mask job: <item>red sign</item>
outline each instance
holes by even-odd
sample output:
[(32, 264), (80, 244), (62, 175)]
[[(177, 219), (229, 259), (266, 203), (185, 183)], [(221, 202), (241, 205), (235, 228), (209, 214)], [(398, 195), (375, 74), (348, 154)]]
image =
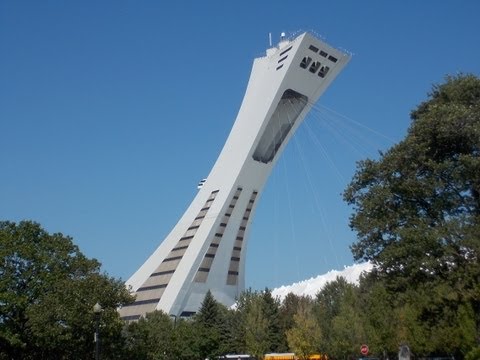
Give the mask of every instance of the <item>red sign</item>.
[(367, 354), (368, 356), (369, 350), (369, 349), (367, 345), (365, 344), (364, 343), (361, 347), (360, 351), (362, 355), (366, 356)]

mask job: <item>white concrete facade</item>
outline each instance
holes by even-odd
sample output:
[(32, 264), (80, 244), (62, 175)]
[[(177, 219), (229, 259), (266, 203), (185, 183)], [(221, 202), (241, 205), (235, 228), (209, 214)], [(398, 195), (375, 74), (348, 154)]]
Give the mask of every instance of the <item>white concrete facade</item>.
[(174, 228), (157, 249), (127, 282), (136, 296), (135, 303), (120, 309), (120, 315), (126, 320), (135, 320), (156, 309), (178, 316), (189, 316), (198, 310), (207, 291), (211, 291), (216, 300), (228, 306), (232, 305), (244, 289), (245, 279), (245, 261), (249, 228), (263, 187), (282, 151), (312, 106), (348, 62), (350, 56), (332, 47), (307, 32), (290, 41), (283, 39), (278, 46), (267, 50), (267, 56), (255, 59), (244, 99), (230, 134), (213, 168), (191, 204)]

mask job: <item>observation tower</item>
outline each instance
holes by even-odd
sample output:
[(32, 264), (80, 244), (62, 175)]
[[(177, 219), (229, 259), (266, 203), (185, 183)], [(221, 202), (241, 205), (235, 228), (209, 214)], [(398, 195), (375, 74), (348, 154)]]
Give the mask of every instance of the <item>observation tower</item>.
[(268, 177), (286, 145), (310, 109), (348, 62), (351, 56), (332, 47), (309, 33), (304, 33), (289, 41), (283, 33), (278, 46), (267, 49), (265, 56), (254, 59), (253, 66), (244, 98), (233, 127), (217, 160), (207, 178), (199, 184), (199, 191), (186, 211), (172, 230), (155, 251), (127, 282), (136, 296), (135, 302), (119, 310), (121, 317), (129, 322), (155, 310), (162, 310), (169, 314), (177, 316), (190, 316), (198, 310), (209, 289), (216, 300), (228, 306), (232, 305), (244, 289), (247, 243), (250, 226), (261, 193)]

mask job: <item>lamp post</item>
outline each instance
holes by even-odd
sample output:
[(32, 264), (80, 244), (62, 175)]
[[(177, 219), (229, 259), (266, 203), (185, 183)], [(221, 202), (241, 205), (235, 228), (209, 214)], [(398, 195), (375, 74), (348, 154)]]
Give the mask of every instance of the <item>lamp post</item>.
[(173, 314), (170, 314), (169, 316), (174, 318), (174, 324), (173, 328), (175, 331), (177, 319), (177, 316)]
[(172, 333), (171, 342), (169, 349), (169, 354), (171, 359), (174, 359), (178, 357), (174, 355), (177, 353), (176, 331), (176, 327), (177, 317), (175, 314), (169, 314), (170, 317), (173, 318), (174, 322), (173, 323), (173, 329)]
[(100, 314), (101, 316), (102, 309), (101, 305), (97, 302), (93, 307), (93, 311), (95, 315), (95, 333), (94, 337), (95, 345), (95, 359), (98, 360), (100, 359), (100, 345), (99, 328)]

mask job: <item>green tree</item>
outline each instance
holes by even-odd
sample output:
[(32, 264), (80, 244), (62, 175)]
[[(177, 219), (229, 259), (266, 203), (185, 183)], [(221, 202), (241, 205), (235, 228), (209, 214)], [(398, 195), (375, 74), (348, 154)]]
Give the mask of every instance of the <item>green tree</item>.
[(322, 331), (313, 314), (311, 303), (301, 302), (294, 317), (294, 326), (286, 332), (289, 347), (294, 353), (302, 359), (306, 359), (308, 355), (320, 352), (322, 337)]
[(133, 300), (122, 282), (100, 273), (100, 262), (86, 258), (72, 242), (72, 239), (59, 233), (49, 234), (39, 224), (29, 221), (23, 221), (18, 224), (2, 220), (0, 227), (0, 354), (7, 358), (38, 359), (84, 359), (93, 357), (94, 345), (93, 341), (94, 323), (93, 305), (98, 301), (104, 309), (101, 318), (101, 335), (104, 358), (114, 357), (122, 351), (121, 332), (123, 324), (118, 315), (117, 308)]
[(369, 347), (370, 353), (379, 356), (384, 356), (388, 354), (395, 355), (398, 351), (398, 341), (395, 340), (395, 328), (396, 328), (394, 307), (396, 303), (396, 294), (390, 294), (386, 289), (381, 282), (375, 281), (374, 277), (364, 274), (360, 280), (358, 299), (361, 312), (361, 317), (364, 324), (365, 334), (365, 342)]
[(129, 324), (124, 335), (126, 337), (128, 346), (125, 358), (128, 357), (131, 359), (143, 360), (166, 359), (175, 359), (174, 353), (175, 349), (172, 345), (174, 340), (173, 333), (173, 325), (170, 316), (161, 311), (154, 311), (141, 318), (137, 321)]
[(201, 359), (212, 358), (221, 355), (223, 348), (222, 343), (224, 339), (225, 329), (225, 307), (216, 301), (209, 290), (206, 294), (201, 306), (194, 319), (194, 325), (196, 326), (198, 337), (197, 350)]
[(417, 295), (416, 291), (409, 291), (404, 294), (398, 294), (402, 298), (396, 304), (394, 312), (394, 319), (392, 322), (394, 325), (394, 336), (393, 338), (397, 345), (408, 344), (412, 351), (417, 354), (428, 354), (432, 349), (431, 343), (429, 341), (427, 331), (427, 327), (422, 324), (419, 320), (421, 317), (422, 299), (424, 297)]
[(282, 327), (285, 331), (290, 329), (295, 325), (294, 316), (297, 313), (301, 297), (291, 292), (286, 295), (281, 304), (280, 309), (280, 314), (282, 323)]
[[(445, 337), (438, 331), (432, 332), (425, 328), (422, 332), (428, 344), (448, 344), (450, 348), (465, 349), (473, 347), (472, 338), (480, 339), (480, 154), (480, 79), (472, 75), (447, 76), (445, 83), (434, 86), (427, 101), (423, 102), (411, 113), (412, 123), (405, 138), (375, 160), (368, 159), (360, 162), (355, 175), (344, 194), (344, 198), (355, 209), (349, 224), (357, 232), (358, 240), (351, 247), (356, 260), (370, 260), (376, 267), (373, 274), (393, 293), (406, 293), (410, 291), (426, 294), (426, 299), (410, 295), (403, 304), (398, 304), (398, 309), (407, 309), (416, 317), (407, 320), (420, 322), (426, 327), (432, 324), (440, 324), (445, 317), (453, 319), (472, 315), (476, 330), (476, 336), (469, 335), (461, 343), (451, 344), (452, 337), (445, 343)], [(441, 352), (440, 347), (430, 351)]]
[(412, 114), (412, 124), (405, 139), (382, 155), (380, 159), (361, 161), (353, 180), (345, 192), (346, 201), (354, 206), (355, 212), (351, 219), (351, 225), (357, 232), (359, 240), (351, 247), (356, 259), (371, 260), (383, 270), (409, 276), (408, 280), (441, 275), (478, 258), (479, 240), (472, 237), (473, 229), (478, 236), (478, 218), (480, 210), (480, 79), (473, 76), (448, 77), (446, 84), (434, 86), (430, 99), (419, 106)]
[(274, 299), (270, 290), (266, 288), (261, 294), (261, 296), (263, 303), (263, 312), (268, 324), (267, 334), (268, 338), (269, 347), (268, 352), (285, 352), (287, 349), (287, 341), (285, 333), (282, 329), (280, 317), (280, 302), (278, 299)]
[(221, 354), (240, 354), (245, 353), (245, 349), (244, 332), (242, 329), (241, 312), (237, 309), (231, 309), (225, 310), (224, 319), (224, 323), (222, 327), (222, 335)]
[(174, 355), (173, 359), (180, 360), (189, 360), (198, 358), (197, 343), (198, 345), (198, 336), (195, 325), (191, 319), (181, 319), (176, 320), (176, 326), (174, 330), (174, 342), (173, 346), (174, 348), (173, 353)]
[(269, 336), (268, 332), (269, 328), (269, 323), (267, 318), (265, 315), (265, 310), (263, 300), (261, 295), (257, 294), (251, 298), (249, 304), (245, 309), (246, 310), (244, 326), (245, 326), (245, 335), (246, 351), (250, 354), (258, 358), (263, 358), (263, 355), (268, 352), (271, 344), (269, 340)]
[(342, 303), (351, 285), (342, 277), (337, 277), (335, 281), (328, 282), (316, 296), (314, 310), (315, 316), (319, 325), (320, 325), (323, 336), (322, 347), (327, 354), (332, 354), (335, 352), (332, 328), (333, 328), (333, 322), (336, 316), (340, 314)]
[(359, 353), (361, 344), (366, 343), (366, 336), (364, 328), (364, 324), (362, 315), (362, 310), (359, 306), (359, 295), (358, 288), (352, 284), (348, 284), (339, 303), (338, 313), (332, 318), (331, 327), (330, 349), (329, 354), (338, 358), (343, 358), (354, 355)]
[(299, 296), (292, 293), (288, 293), (283, 300), (280, 307), (280, 315), (279, 315), (282, 327), (282, 331), (285, 333), (289, 330), (295, 326), (295, 321), (294, 317), (297, 313), (301, 306), (305, 307), (313, 304), (313, 300), (309, 297), (305, 296)]
[(252, 305), (254, 299), (258, 296), (258, 292), (255, 292), (250, 289), (245, 289), (240, 295), (237, 300), (235, 314), (236, 331), (235, 338), (237, 344), (235, 348), (237, 353), (249, 353), (246, 341), (247, 335), (247, 328), (251, 329), (251, 325), (247, 322), (252, 320), (246, 318)]

